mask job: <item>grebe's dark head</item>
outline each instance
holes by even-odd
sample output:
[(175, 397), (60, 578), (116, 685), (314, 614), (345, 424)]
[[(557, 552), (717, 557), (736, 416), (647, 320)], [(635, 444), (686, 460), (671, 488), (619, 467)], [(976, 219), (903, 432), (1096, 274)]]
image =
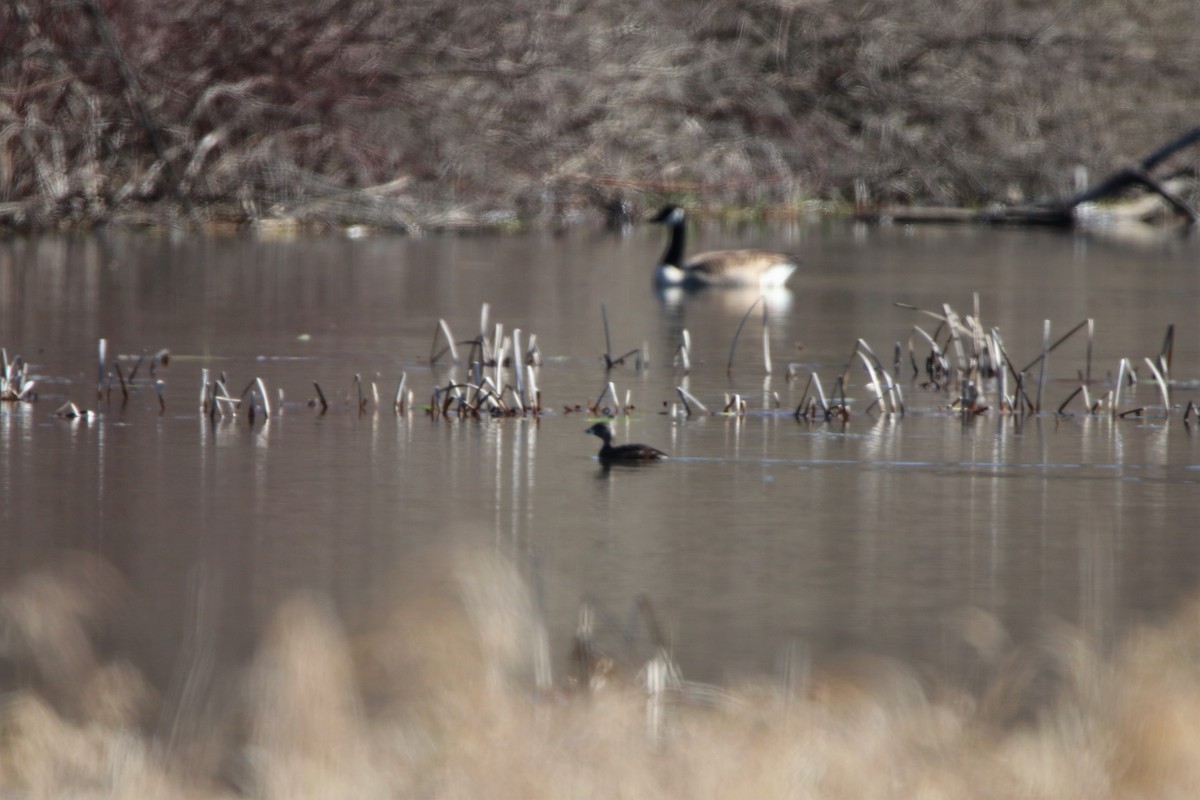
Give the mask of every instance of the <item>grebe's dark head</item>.
[(611, 428), (607, 422), (598, 422), (585, 430), (585, 433), (594, 435), (600, 438), (606, 443), (611, 442), (613, 435)]

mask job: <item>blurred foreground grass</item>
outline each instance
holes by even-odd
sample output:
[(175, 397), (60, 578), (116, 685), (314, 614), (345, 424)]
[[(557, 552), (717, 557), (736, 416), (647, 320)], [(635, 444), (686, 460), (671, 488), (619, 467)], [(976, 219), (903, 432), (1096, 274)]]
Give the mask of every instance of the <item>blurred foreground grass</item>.
[[(537, 689), (533, 662), (539, 630), (527, 588), (512, 565), (487, 553), (467, 551), (440, 558), (421, 586), (407, 586), (358, 630), (350, 633), (319, 599), (298, 596), (278, 609), (234, 689), (201, 697), (186, 675), (168, 697), (160, 695), (128, 660), (103, 656), (97, 642), (109, 617), (120, 612), (122, 580), (107, 564), (78, 555), (12, 583), (0, 596), (0, 645), (6, 676), (0, 708), (0, 793), (7, 797), (369, 797), (1010, 798), (1191, 798), (1200, 795), (1200, 600), (1188, 603), (1163, 625), (1139, 628), (1106, 654), (1079, 632), (1061, 625), (1035, 647), (1014, 646), (985, 611), (965, 611), (961, 633), (979, 655), (981, 675), (932, 678), (877, 656), (779, 681), (701, 688), (673, 681), (664, 661), (600, 669), (587, 687), (568, 679)], [(647, 673), (668, 676), (659, 695), (647, 692)]]

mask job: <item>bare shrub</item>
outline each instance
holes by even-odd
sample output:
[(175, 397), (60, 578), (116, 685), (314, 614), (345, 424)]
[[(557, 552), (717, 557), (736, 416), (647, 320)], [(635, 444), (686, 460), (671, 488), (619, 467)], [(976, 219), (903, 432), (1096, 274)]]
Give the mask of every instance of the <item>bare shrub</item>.
[(958, 204), (1036, 198), (1069, 192), (1076, 165), (1098, 173), (1115, 169), (1197, 122), (1200, 103), (1192, 86), (1200, 57), (1200, 7), (1179, 0), (1163, 3), (985, 3), (949, 5), (928, 0), (852, 3), (757, 0), (735, 4), (654, 3), (515, 0), (491, 7), (440, 0), (287, 2), (82, 0), (42, 3), (15, 0), (0, 8), (0, 219), (11, 225), (91, 223), (154, 211), (249, 220), (277, 216), (409, 226), (453, 218), (557, 219), (582, 205), (663, 193), (721, 203), (764, 206), (849, 197), (856, 182), (877, 199)]

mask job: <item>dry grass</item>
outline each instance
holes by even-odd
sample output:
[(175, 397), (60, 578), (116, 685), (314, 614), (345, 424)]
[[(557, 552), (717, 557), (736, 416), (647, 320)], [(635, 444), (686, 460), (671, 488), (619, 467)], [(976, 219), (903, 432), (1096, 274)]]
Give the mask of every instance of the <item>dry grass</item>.
[[(902, 664), (866, 657), (808, 675), (789, 691), (768, 681), (706, 693), (667, 691), (659, 735), (647, 732), (649, 699), (634, 675), (615, 673), (589, 691), (566, 684), (541, 692), (534, 686), (532, 662), (537, 626), (527, 588), (506, 561), (473, 551), (442, 560), (359, 633), (349, 633), (320, 601), (300, 597), (279, 608), (220, 723), (207, 730), (220, 757), (192, 764), (147, 731), (155, 696), (131, 665), (80, 652), (79, 630), (92, 630), (96, 618), (85, 600), (113, 596), (110, 569), (91, 561), (26, 577), (3, 593), (4, 653), (23, 677), (0, 704), (0, 793), (31, 797), (367, 797), (894, 798), (1191, 798), (1200, 790), (1200, 604), (1194, 601), (1164, 625), (1136, 630), (1112, 654), (1102, 655), (1079, 632), (1060, 626), (1034, 648), (1013, 647), (991, 617), (976, 610), (963, 615), (962, 633), (989, 669), (976, 690), (918, 676)], [(64, 704), (62, 687), (40, 679), (59, 653), (66, 653), (82, 688)], [(1032, 700), (1033, 714), (1011, 714)]]

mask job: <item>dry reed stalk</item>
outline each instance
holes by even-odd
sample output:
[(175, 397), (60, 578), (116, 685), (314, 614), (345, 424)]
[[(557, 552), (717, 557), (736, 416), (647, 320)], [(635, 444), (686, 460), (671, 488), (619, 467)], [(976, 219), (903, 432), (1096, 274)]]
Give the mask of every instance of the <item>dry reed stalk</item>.
[(506, 387), (514, 400), (514, 406), (522, 417), (526, 412), (526, 404), (519, 391), (509, 383)]
[(199, 399), (199, 409), (202, 415), (207, 412), (209, 400), (209, 368), (202, 368), (202, 377)]
[[(926, 366), (926, 375), (930, 382), (936, 385), (940, 385), (942, 376), (948, 373), (949, 365), (935, 338), (918, 326), (913, 326), (913, 331), (920, 334), (927, 342), (931, 351), (925, 362)], [(913, 354), (912, 339), (910, 334), (909, 343), (909, 349), (914, 371), (914, 377), (919, 374), (916, 360)]]
[(534, 365), (526, 365), (526, 384), (529, 395), (529, 399), (533, 402), (527, 404), (531, 405), (535, 414), (540, 414), (541, 408), (540, 392), (537, 385), (536, 378), (536, 371)]
[(1168, 324), (1163, 343), (1159, 356), (1160, 367), (1164, 377), (1169, 378), (1171, 361), (1173, 356), (1173, 351), (1175, 327), (1173, 323)]
[(887, 410), (884, 404), (884, 394), (873, 364), (866, 354), (862, 352), (857, 353), (868, 373), (870, 380), (869, 384), (875, 391), (876, 399), (867, 408), (864, 413), (869, 413), (875, 404), (879, 404), (882, 412), (886, 413)]
[(1007, 385), (1008, 374), (1007, 369), (1007, 360), (1004, 354), (999, 333), (996, 328), (991, 328), (989, 335), (989, 349), (992, 353), (996, 375), (1000, 406), (1002, 412), (1006, 409), (1011, 412), (1013, 408), (1012, 399), (1008, 396)]
[(542, 358), (540, 349), (537, 343), (537, 334), (531, 334), (525, 357), (525, 364), (535, 367), (540, 367), (542, 364)]
[[(727, 375), (731, 375), (735, 356), (736, 346), (742, 330), (751, 313), (758, 304), (763, 301), (764, 297), (760, 295), (751, 305), (747, 310), (740, 321), (735, 333), (731, 344), (729, 358), (727, 364)], [(768, 365), (768, 374), (769, 372), (769, 363)]]
[(1080, 384), (1060, 405), (1056, 411), (1056, 415), (1063, 416), (1066, 407), (1076, 396), (1080, 395), (1084, 388), (1083, 384)]
[(113, 361), (113, 372), (115, 372), (121, 387), (121, 408), (125, 408), (126, 403), (130, 402), (130, 390), (125, 384), (125, 375), (121, 370), (121, 361)]
[(963, 326), (957, 314), (949, 304), (943, 304), (944, 315), (949, 332), (950, 340), (954, 347), (960, 381), (969, 373), (969, 366), (965, 355), (960, 336)]
[[(614, 382), (609, 381), (600, 395), (592, 407), (593, 411), (598, 414), (602, 414), (606, 416), (615, 417), (620, 413), (620, 400), (616, 391)], [(602, 408), (602, 404), (606, 396), (611, 396), (613, 405), (612, 410), (606, 407)]]
[[(514, 367), (514, 377), (516, 381), (516, 390), (519, 396), (525, 398), (524, 373), (522, 361), (521, 330), (515, 327), (512, 334), (512, 340)], [(522, 406), (526, 405), (522, 401)]]
[(1159, 389), (1165, 412), (1169, 417), (1170, 411), (1170, 407), (1168, 385), (1164, 376), (1155, 363), (1148, 358), (1144, 358), (1144, 360), (1154, 376), (1157, 385)]
[(687, 328), (681, 330), (681, 343), (677, 351), (677, 358), (676, 363), (683, 371), (685, 375), (689, 374), (691, 366), (690, 359), (690, 334)]
[(496, 328), (497, 332), (497, 339), (495, 340), (498, 344), (495, 350), (495, 357), (493, 369), (494, 378), (494, 382), (497, 386), (501, 386), (505, 383), (504, 376), (504, 364), (508, 356), (509, 349), (511, 345), (511, 341), (508, 337), (501, 338), (502, 330), (502, 325), (497, 324)]
[(471, 357), (474, 358), (474, 350), (476, 346), (480, 349), (483, 362), (489, 360), (487, 332), (490, 310), (490, 303), (484, 302), (481, 306), (479, 330), (478, 336), (475, 343), (473, 344)]
[(106, 368), (107, 350), (107, 340), (101, 337), (98, 344), (98, 372), (97, 397), (101, 398), (105, 395), (105, 391), (107, 384), (107, 372)]
[(402, 371), (394, 396), (393, 407), (399, 414), (403, 416), (405, 412), (405, 391), (407, 379), (407, 373)]
[(706, 406), (691, 394), (682, 386), (677, 386), (677, 393), (683, 403), (686, 416), (690, 417), (694, 414), (693, 407), (698, 410), (698, 412), (706, 415), (710, 413)]
[[(447, 323), (444, 319), (439, 319), (438, 326), (435, 330), (433, 341), (431, 348), (430, 362), (431, 366), (436, 364), (441, 357), (448, 351), (454, 364), (458, 364), (458, 355), (454, 340)], [(446, 346), (440, 350), (437, 350), (438, 342), (440, 337), (444, 337), (446, 341)]]
[[(1055, 350), (1064, 343), (1076, 333), (1081, 330), (1089, 327), (1091, 320), (1085, 319), (1077, 324), (1051, 344), (1045, 347), (1045, 354), (1036, 358), (1025, 367), (1021, 372), (1027, 372), (1033, 367), (1039, 364), (1044, 357)], [(1046, 324), (1050, 324), (1047, 319)]]
[(506, 339), (504, 335), (504, 327), (503, 323), (497, 322), (494, 327), (493, 336), (491, 341), (492, 361), (500, 365), (507, 356), (507, 352), (503, 353), (498, 352), (498, 348), (503, 344)]
[(764, 369), (766, 375), (770, 375), (772, 371), (770, 348), (770, 340), (768, 324), (768, 307), (764, 301), (762, 308), (762, 341), (763, 347)]
[(269, 418), (272, 414), (272, 409), (270, 403), (268, 391), (264, 381), (260, 378), (256, 378), (256, 382), (260, 395), (262, 404), (263, 404), (264, 415)]
[(1119, 413), (1118, 409), (1120, 402), (1122, 388), (1128, 365), (1128, 359), (1122, 358), (1119, 363), (1118, 374), (1114, 391), (1114, 397), (1111, 408), (1111, 414), (1114, 419)]
[(1090, 318), (1087, 321), (1086, 363), (1085, 368), (1085, 384), (1090, 385), (1091, 381), (1092, 363), (1094, 336), (1094, 319)]
[(828, 419), (831, 413), (831, 410), (826, 398), (821, 382), (817, 373), (813, 372), (811, 376), (813, 385), (817, 393), (819, 407), (824, 416)]
[(160, 410), (160, 415), (164, 414), (166, 410), (166, 407), (164, 394), (165, 384), (160, 378), (154, 381), (154, 387), (158, 398)]
[(313, 381), (313, 385), (317, 393), (318, 399), (320, 406), (321, 414), (327, 413), (328, 408), (328, 404), (325, 396), (318, 382)]
[(147, 355), (147, 351), (143, 348), (135, 364), (128, 377), (128, 381), (131, 386), (135, 383), (136, 376)]
[(1043, 331), (1043, 344), (1039, 375), (1036, 406), (1035, 407), (1035, 413), (1041, 413), (1043, 393), (1045, 382), (1046, 365), (1048, 358), (1051, 323), (1048, 319), (1044, 320)]
[(610, 331), (606, 308), (606, 304), (600, 303), (600, 309), (602, 320), (605, 343), (605, 356), (606, 368), (611, 369), (615, 362), (612, 357), (612, 352)]

